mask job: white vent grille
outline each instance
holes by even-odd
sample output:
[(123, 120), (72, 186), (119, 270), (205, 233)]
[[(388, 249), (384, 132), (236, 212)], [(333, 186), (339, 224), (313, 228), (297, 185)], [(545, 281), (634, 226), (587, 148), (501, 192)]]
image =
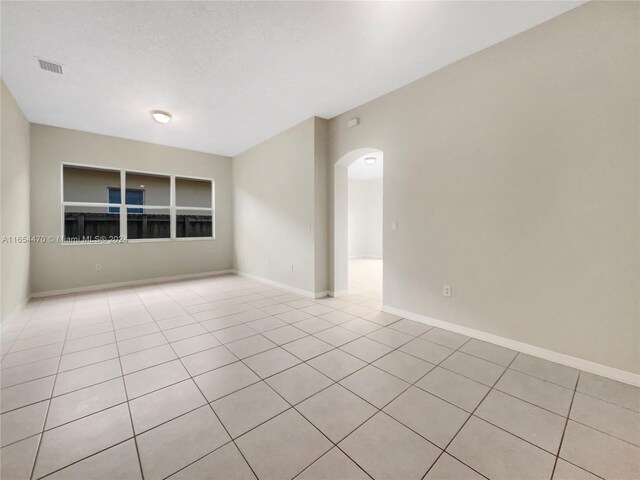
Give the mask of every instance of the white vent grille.
[(49, 72), (62, 75), (63, 73), (62, 69), (62, 65), (57, 64), (40, 59), (38, 59), (39, 65), (41, 69)]

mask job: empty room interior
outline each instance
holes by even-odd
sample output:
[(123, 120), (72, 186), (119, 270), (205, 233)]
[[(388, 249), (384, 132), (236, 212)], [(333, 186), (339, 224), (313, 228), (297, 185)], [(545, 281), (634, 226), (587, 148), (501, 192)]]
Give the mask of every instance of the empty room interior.
[(88, 2), (1, 1), (0, 328), (0, 479), (5, 480), (214, 480), (597, 480), (640, 480), (640, 1), (528, 1)]

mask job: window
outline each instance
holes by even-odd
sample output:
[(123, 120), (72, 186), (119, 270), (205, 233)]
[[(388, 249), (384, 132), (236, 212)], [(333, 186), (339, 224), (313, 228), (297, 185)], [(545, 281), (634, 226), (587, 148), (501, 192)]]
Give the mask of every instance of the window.
[[(127, 188), (125, 196), (127, 205), (144, 205), (144, 190)], [(121, 187), (108, 187), (108, 203), (113, 204), (121, 204)], [(129, 209), (128, 213), (143, 213), (143, 209)], [(119, 213), (119, 207), (110, 207), (109, 210), (112, 213)]]
[(63, 165), (62, 176), (63, 191), (62, 200), (63, 230), (66, 241), (114, 240), (122, 237), (132, 240), (214, 238), (214, 189), (212, 179), (204, 179), (71, 165)]
[(189, 179), (185, 178), (176, 178), (175, 182), (176, 190), (176, 236), (180, 238), (205, 237), (211, 237), (213, 230), (212, 185), (211, 181)]

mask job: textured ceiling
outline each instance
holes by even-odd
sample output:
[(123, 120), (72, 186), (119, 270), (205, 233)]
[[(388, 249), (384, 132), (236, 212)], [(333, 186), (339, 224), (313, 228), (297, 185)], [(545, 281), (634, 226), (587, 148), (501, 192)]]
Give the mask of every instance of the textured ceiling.
[[(408, 83), (453, 62), (572, 9), (581, 2), (163, 2), (1, 2), (2, 75), (29, 121), (232, 156), (314, 115), (329, 118)], [(63, 77), (40, 70), (34, 56), (65, 65)], [(148, 112), (154, 108), (171, 111), (174, 120), (166, 126), (153, 123)]]

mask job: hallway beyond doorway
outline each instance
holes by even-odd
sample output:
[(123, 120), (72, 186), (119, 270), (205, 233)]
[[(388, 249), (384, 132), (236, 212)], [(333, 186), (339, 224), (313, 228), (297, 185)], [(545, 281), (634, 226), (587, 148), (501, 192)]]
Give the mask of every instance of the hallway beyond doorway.
[(382, 300), (382, 270), (383, 260), (372, 258), (357, 258), (349, 260), (348, 265), (349, 293), (365, 296), (380, 301)]

